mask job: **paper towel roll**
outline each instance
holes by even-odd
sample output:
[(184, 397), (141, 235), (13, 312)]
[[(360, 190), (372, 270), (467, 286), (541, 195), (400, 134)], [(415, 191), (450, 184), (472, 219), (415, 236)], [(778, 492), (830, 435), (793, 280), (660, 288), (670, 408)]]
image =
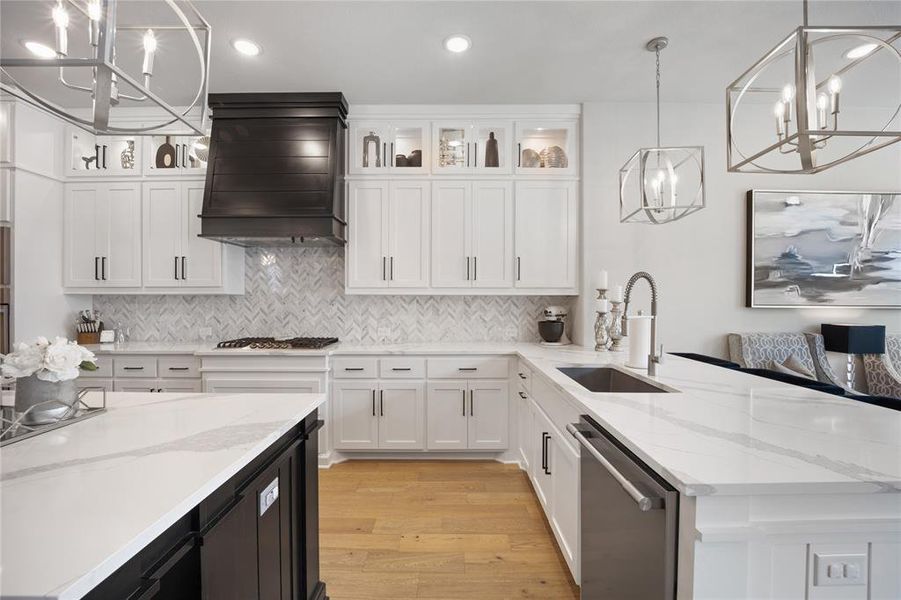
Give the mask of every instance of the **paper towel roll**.
[(651, 329), (653, 317), (648, 315), (628, 317), (628, 342), (629, 346), (628, 359), (626, 363), (626, 367), (639, 368), (647, 368), (648, 364), (648, 358), (651, 351)]

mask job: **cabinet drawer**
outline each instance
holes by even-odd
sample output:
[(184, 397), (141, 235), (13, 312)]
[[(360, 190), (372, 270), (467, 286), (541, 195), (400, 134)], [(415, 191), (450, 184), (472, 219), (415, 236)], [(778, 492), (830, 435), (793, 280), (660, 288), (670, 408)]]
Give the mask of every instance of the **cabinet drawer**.
[(508, 378), (508, 359), (495, 357), (456, 357), (452, 358), (433, 358), (427, 360), (427, 372), (429, 378), (452, 378), (475, 379), (487, 378), (502, 379)]
[(83, 377), (79, 377), (76, 381), (76, 387), (80, 390), (88, 388), (101, 388), (108, 392), (113, 391), (113, 380), (111, 379), (92, 378), (84, 379)]
[(166, 378), (199, 378), (199, 359), (193, 356), (178, 356), (174, 357), (159, 357), (159, 376)]
[(420, 379), (424, 378), (426, 369), (424, 358), (414, 358), (399, 357), (395, 358), (386, 358), (380, 360), (380, 378), (415, 378)]
[(174, 393), (198, 393), (202, 391), (202, 384), (200, 379), (174, 378), (176, 379), (158, 379), (155, 388), (163, 392)]
[(377, 364), (377, 360), (372, 358), (336, 357), (333, 361), (333, 378), (374, 378), (378, 377)]
[(159, 382), (155, 379), (136, 379), (120, 380), (113, 381), (113, 391), (120, 392), (142, 392), (144, 393), (157, 391), (159, 388)]
[(130, 377), (141, 378), (153, 378), (157, 377), (157, 358), (150, 356), (135, 356), (127, 357), (115, 357), (113, 362), (114, 366), (114, 373), (116, 378), (126, 378)]
[(532, 379), (532, 371), (526, 366), (524, 362), (519, 361), (517, 366), (516, 379), (520, 385), (527, 393), (531, 393)]
[(112, 357), (106, 356), (97, 356), (96, 359), (97, 370), (93, 371), (81, 370), (78, 378), (84, 378), (88, 377), (93, 378), (109, 378), (113, 377), (113, 361)]

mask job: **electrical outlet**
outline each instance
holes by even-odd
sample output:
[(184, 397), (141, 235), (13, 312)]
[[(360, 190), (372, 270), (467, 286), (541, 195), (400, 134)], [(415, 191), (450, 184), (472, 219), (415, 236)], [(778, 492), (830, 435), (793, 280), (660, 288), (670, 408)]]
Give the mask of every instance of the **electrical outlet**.
[(866, 585), (867, 577), (867, 556), (863, 554), (836, 554), (814, 553), (814, 560), (815, 571), (814, 586), (845, 586)]

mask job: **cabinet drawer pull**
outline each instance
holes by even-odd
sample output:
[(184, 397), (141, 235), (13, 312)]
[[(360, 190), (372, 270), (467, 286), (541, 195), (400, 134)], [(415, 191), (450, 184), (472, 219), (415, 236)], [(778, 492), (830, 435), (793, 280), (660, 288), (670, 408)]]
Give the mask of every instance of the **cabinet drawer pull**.
[(404, 367), (406, 368), (392, 368), (392, 371), (411, 371), (412, 369), (408, 367)]
[(547, 448), (545, 443), (548, 436), (547, 432), (542, 432), (542, 452), (541, 465), (542, 469), (546, 474), (547, 470)]
[(101, 279), (105, 281), (106, 279), (107, 281), (106, 271), (106, 267), (107, 257), (103, 256), (102, 258), (101, 256)]
[(179, 279), (178, 268), (178, 258), (176, 255), (174, 258), (174, 279), (177, 280)]
[(145, 368), (143, 366), (133, 367), (127, 366), (122, 368), (125, 370), (133, 370), (137, 371), (142, 370)]
[(384, 416), (384, 390), (380, 390), (379, 395), (379, 408), (380, 416)]
[(478, 368), (476, 367), (461, 367), (457, 369), (460, 371), (469, 372), (473, 372), (478, 370)]
[(521, 257), (517, 257), (517, 281), (521, 281)]
[(477, 257), (473, 257), (473, 280), (477, 282)]
[(520, 378), (524, 380), (527, 379), (527, 376), (521, 372), (519, 372), (518, 375)]
[(100, 280), (99, 273), (99, 261), (100, 257), (95, 257), (95, 280)]
[(181, 260), (181, 276), (182, 280), (186, 280), (187, 279), (186, 270), (186, 257), (182, 255)]
[(474, 391), (470, 389), (470, 416), (474, 416)]
[(344, 370), (347, 371), (364, 371), (364, 368), (362, 367), (345, 367)]
[(135, 592), (127, 597), (127, 600), (150, 600), (156, 597), (160, 591), (161, 587), (160, 579), (148, 579)]
[(390, 164), (392, 167), (396, 166), (395, 163), (395, 157), (394, 142), (391, 142), (390, 145), (391, 152), (390, 155)]
[(372, 391), (372, 416), (375, 417), (376, 415), (376, 405), (375, 407), (376, 401), (376, 391), (374, 388)]
[(191, 368), (187, 367), (169, 367), (168, 370), (171, 371), (187, 371)]
[(469, 281), (470, 279), (470, 257), (466, 256), (466, 280)]
[(462, 390), (462, 416), (466, 416), (466, 389)]
[(103, 168), (106, 169), (108, 168), (107, 161), (107, 145), (102, 145), (103, 151), (102, 155), (103, 159)]
[(517, 167), (521, 167), (521, 158), (522, 154), (521, 143), (517, 143), (518, 150)]
[(198, 535), (200, 544), (202, 547), (204, 537), (207, 535), (244, 500), (245, 495), (238, 493), (201, 529)]
[(478, 143), (476, 142), (475, 141), (474, 146), (473, 167), (478, 167)]
[(390, 275), (389, 280), (393, 281), (394, 279), (394, 258), (395, 257), (391, 256), (389, 262), (390, 267), (389, 268), (389, 273)]
[(528, 397), (524, 392), (520, 391), (518, 392), (519, 396), (523, 399), (525, 399)]
[(382, 260), (382, 275), (383, 281), (386, 280), (386, 263), (387, 259), (383, 255)]

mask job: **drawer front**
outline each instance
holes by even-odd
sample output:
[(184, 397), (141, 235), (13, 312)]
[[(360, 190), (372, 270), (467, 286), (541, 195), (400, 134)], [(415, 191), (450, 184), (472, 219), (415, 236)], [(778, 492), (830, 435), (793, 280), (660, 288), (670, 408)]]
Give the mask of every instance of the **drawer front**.
[(530, 393), (532, 385), (532, 371), (526, 366), (524, 362), (520, 361), (518, 363), (515, 377), (525, 392)]
[(200, 364), (199, 359), (193, 356), (176, 356), (172, 357), (160, 357), (158, 362), (159, 368), (159, 377), (164, 378), (199, 378), (200, 374), (199, 370)]
[(480, 379), (484, 378), (505, 379), (509, 378), (508, 367), (509, 363), (507, 358), (489, 357), (456, 357), (452, 358), (430, 358), (427, 362), (427, 372), (429, 378), (443, 378)]
[(158, 379), (155, 387), (163, 392), (174, 393), (198, 393), (202, 391), (202, 384), (200, 379), (195, 379), (176, 378), (172, 379)]
[(81, 370), (78, 378), (83, 378), (87, 377), (94, 378), (109, 378), (113, 377), (113, 361), (112, 357), (106, 356), (97, 356), (96, 359), (97, 370), (93, 371)]
[(394, 378), (413, 378), (420, 379), (425, 378), (426, 368), (424, 358), (419, 358), (393, 357), (395, 358), (384, 358), (380, 360), (380, 377), (385, 379)]
[(101, 388), (109, 392), (113, 391), (113, 379), (90, 378), (86, 379), (80, 376), (76, 381), (76, 387), (80, 390), (88, 388)]
[(352, 378), (378, 378), (377, 359), (373, 358), (337, 357), (333, 361), (333, 377), (337, 379)]
[(114, 373), (116, 378), (153, 378), (157, 377), (157, 357), (151, 356), (126, 356), (122, 357), (115, 357), (113, 362), (114, 366)]
[(113, 390), (117, 392), (141, 392), (145, 393), (150, 392), (154, 392), (160, 389), (159, 381), (155, 379), (143, 379), (133, 378), (135, 379), (121, 380), (115, 380), (113, 386)]

